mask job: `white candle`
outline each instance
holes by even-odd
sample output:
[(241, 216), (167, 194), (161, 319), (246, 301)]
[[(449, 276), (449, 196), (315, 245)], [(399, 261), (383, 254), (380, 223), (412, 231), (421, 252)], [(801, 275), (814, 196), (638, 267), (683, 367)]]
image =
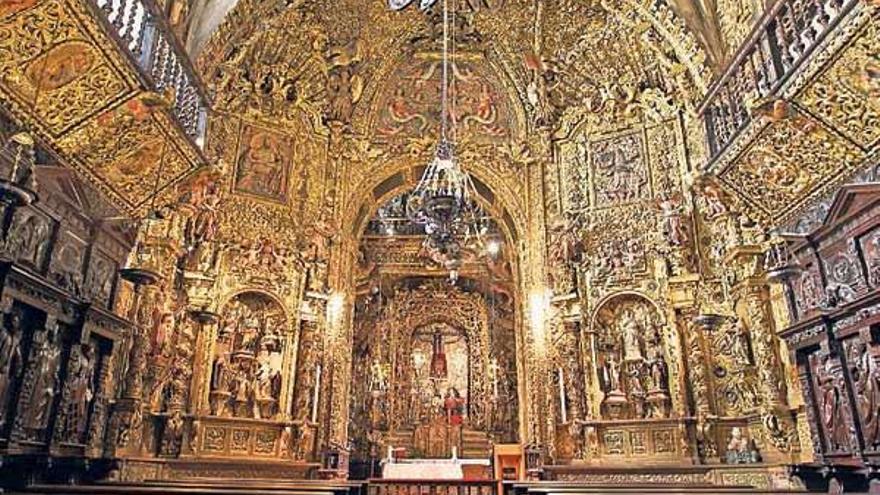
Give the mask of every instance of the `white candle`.
[(559, 390), (560, 404), (561, 419), (563, 424), (567, 424), (567, 411), (565, 393), (564, 375), (561, 367), (559, 367), (558, 370)]
[(497, 359), (493, 358), (492, 363), (492, 368), (493, 390), (493, 396), (497, 401), (498, 397), (498, 372), (499, 368), (498, 366)]
[(312, 408), (311, 420), (313, 423), (317, 422), (319, 399), (321, 380), (321, 374), (322, 370), (320, 364), (316, 364), (316, 375), (313, 395)]

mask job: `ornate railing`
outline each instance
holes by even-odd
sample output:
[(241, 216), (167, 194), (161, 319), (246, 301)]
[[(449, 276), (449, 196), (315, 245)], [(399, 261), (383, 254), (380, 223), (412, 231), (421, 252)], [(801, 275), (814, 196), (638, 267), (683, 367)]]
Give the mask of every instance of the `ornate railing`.
[(174, 94), (173, 112), (184, 131), (201, 148), (204, 138), (209, 99), (186, 52), (171, 30), (161, 12), (151, 0), (95, 0), (96, 4), (113, 31), (122, 48), (131, 55), (157, 92), (164, 93), (170, 88)]
[(766, 12), (722, 75), (711, 87), (701, 105), (700, 110), (705, 122), (710, 152), (710, 163), (715, 160), (734, 139), (751, 121), (749, 106), (776, 94), (782, 86), (835, 27), (843, 16), (857, 4), (858, 0), (779, 0)]

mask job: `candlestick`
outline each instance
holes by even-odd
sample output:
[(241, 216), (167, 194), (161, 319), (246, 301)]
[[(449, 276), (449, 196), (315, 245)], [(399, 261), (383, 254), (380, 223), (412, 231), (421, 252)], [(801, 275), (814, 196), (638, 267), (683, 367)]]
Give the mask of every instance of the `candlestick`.
[(564, 375), (563, 371), (561, 367), (559, 367), (558, 370), (559, 387), (560, 407), (561, 419), (563, 424), (567, 424), (567, 411), (565, 393)]
[(499, 366), (498, 368), (497, 358), (493, 358), (491, 366), (492, 373), (493, 387), (493, 398), (498, 399), (498, 372)]
[(319, 400), (321, 380), (321, 375), (322, 369), (320, 364), (316, 364), (316, 376), (313, 397), (311, 420), (315, 424), (317, 421)]

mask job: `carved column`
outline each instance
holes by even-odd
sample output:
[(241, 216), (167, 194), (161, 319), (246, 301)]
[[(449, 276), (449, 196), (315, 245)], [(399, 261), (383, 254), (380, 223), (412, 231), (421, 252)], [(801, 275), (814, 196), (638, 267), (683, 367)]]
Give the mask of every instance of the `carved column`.
[[(351, 352), (353, 334), (352, 329), (353, 313), (348, 295), (352, 293), (351, 286), (351, 263), (354, 258), (348, 244), (354, 241), (348, 238), (347, 233), (342, 233), (334, 238), (330, 248), (330, 260), (324, 260), (328, 268), (326, 286), (330, 288), (326, 308), (326, 333), (324, 359), (321, 375), (323, 402), (326, 398), (325, 421), (329, 422), (323, 444), (323, 469), (320, 476), (327, 478), (348, 478), (349, 452), (346, 447), (348, 443), (348, 427), (352, 357)], [(340, 200), (346, 163), (344, 152), (352, 137), (344, 122), (332, 121), (330, 125), (329, 153), (331, 190), (327, 194), (333, 227), (336, 232), (342, 231), (336, 223), (341, 214)]]
[(703, 334), (716, 329), (712, 322), (700, 317), (695, 308), (684, 308), (677, 313), (678, 324), (681, 331), (686, 351), (687, 378), (694, 409), (691, 413), (695, 415), (697, 419), (696, 431), (698, 454), (703, 461), (718, 461), (718, 447), (713, 423), (708, 420), (713, 416), (711, 382), (708, 366), (709, 358), (705, 350), (705, 344)]
[[(526, 313), (529, 317), (524, 350), (526, 358), (524, 388), (525, 407), (523, 412), (526, 429), (522, 437), (526, 443), (532, 446), (532, 452), (546, 452), (548, 447), (554, 445), (552, 419), (553, 395), (549, 392), (552, 387), (548, 353), (552, 307), (546, 273), (547, 225), (545, 197), (544, 171), (552, 157), (550, 129), (540, 129), (540, 139), (535, 140), (534, 153), (537, 158), (528, 168), (528, 224), (524, 266), (528, 267), (524, 277), (526, 301)], [(530, 476), (536, 476), (541, 468), (537, 465), (527, 468)]]
[[(150, 219), (145, 221), (139, 228), (137, 242), (127, 262), (127, 266), (120, 271), (120, 277), (133, 285), (133, 299), (128, 318), (133, 324), (128, 340), (129, 344), (127, 366), (123, 377), (123, 392), (114, 407), (109, 427), (112, 437), (107, 443), (107, 455), (113, 457), (136, 456), (142, 454), (144, 434), (144, 376), (147, 369), (150, 350), (149, 331), (153, 325), (153, 312), (159, 291), (158, 285), (166, 283), (162, 275), (169, 275), (169, 269), (160, 258), (171, 253), (163, 247), (168, 231), (162, 228), (164, 222)], [(160, 242), (152, 242), (157, 237)]]
[(143, 407), (144, 384), (143, 378), (146, 368), (150, 345), (147, 330), (151, 324), (150, 303), (152, 297), (147, 291), (154, 292), (155, 288), (144, 287), (154, 283), (157, 279), (152, 272), (144, 272), (145, 276), (138, 276), (137, 270), (122, 270), (122, 277), (127, 278), (134, 283), (133, 298), (129, 319), (133, 322), (128, 340), (129, 344), (127, 366), (123, 378), (122, 392), (114, 406), (109, 427), (112, 436), (105, 449), (108, 456), (115, 457), (140, 454), (142, 445)]
[(735, 274), (732, 295), (737, 314), (745, 322), (750, 334), (758, 373), (761, 399), (760, 416), (750, 420), (750, 429), (755, 437), (763, 440), (762, 453), (765, 461), (791, 461), (793, 453), (798, 451), (797, 436), (794, 419), (786, 403), (786, 398), (782, 364), (779, 355), (780, 340), (775, 333), (769, 293), (769, 284), (764, 272), (764, 250), (758, 246), (740, 246), (732, 249), (727, 256), (727, 262)]

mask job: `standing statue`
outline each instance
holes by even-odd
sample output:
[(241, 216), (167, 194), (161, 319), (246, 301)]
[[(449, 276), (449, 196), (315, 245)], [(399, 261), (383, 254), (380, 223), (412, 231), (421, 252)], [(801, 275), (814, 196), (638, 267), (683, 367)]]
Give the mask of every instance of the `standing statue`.
[(754, 359), (749, 332), (742, 319), (737, 319), (733, 330), (728, 334), (730, 354), (734, 359), (736, 363), (742, 366), (754, 365)]
[(464, 407), (465, 404), (463, 399), (458, 391), (455, 387), (451, 387), (447, 390), (447, 394), (443, 405), (448, 424), (455, 426), (459, 426), (463, 423)]
[(602, 381), (605, 386), (604, 392), (621, 391), (620, 382), (620, 367), (613, 353), (612, 355), (607, 356), (604, 362), (602, 370)]
[(638, 322), (634, 310), (630, 308), (623, 311), (619, 325), (623, 348), (623, 359), (625, 362), (632, 361), (642, 361), (643, 357), (640, 337), (643, 332), (643, 326)]
[(880, 444), (880, 386), (878, 386), (878, 369), (874, 358), (869, 347), (861, 341), (857, 346), (853, 346), (854, 355), (849, 359), (853, 364), (851, 369), (854, 382), (857, 406), (862, 425), (863, 435), (867, 444), (874, 447)]
[(332, 121), (346, 123), (350, 122), (355, 106), (360, 100), (363, 93), (364, 82), (362, 77), (357, 72), (357, 66), (361, 59), (361, 44), (356, 40), (345, 46), (329, 50), (326, 57), (329, 68), (327, 76), (327, 92), (330, 105), (327, 114), (327, 120)]
[(654, 358), (652, 359), (650, 364), (652, 385), (655, 390), (667, 391), (668, 387), (668, 368), (663, 355), (663, 351), (659, 348), (654, 350)]
[(76, 353), (75, 364), (71, 370), (71, 401), (69, 405), (71, 409), (68, 418), (69, 425), (67, 433), (73, 439), (79, 442), (82, 438), (88, 423), (88, 410), (94, 395), (92, 380), (94, 376), (94, 352), (91, 346), (83, 344), (80, 353)]
[(845, 415), (845, 397), (841, 388), (841, 380), (834, 368), (834, 363), (831, 356), (826, 356), (819, 376), (819, 380), (822, 392), (821, 403), (821, 409), (822, 421), (831, 450), (849, 450), (849, 429)]
[(53, 400), (56, 394), (60, 353), (55, 341), (56, 328), (52, 325), (40, 332), (37, 338), (32, 351), (31, 362), (34, 371), (31, 398), (26, 410), (29, 414), (25, 422), (25, 427), (34, 430), (43, 430), (47, 425), (51, 412)]
[(21, 332), (22, 316), (17, 310), (4, 315), (5, 325), (0, 330), (0, 427), (5, 425), (9, 399), (9, 395), (12, 385), (23, 366), (23, 360), (21, 352)]
[(662, 218), (661, 227), (661, 232), (664, 238), (671, 246), (680, 247), (684, 245), (687, 240), (687, 236), (682, 216), (682, 207), (679, 199), (675, 197), (669, 196), (658, 201)]

